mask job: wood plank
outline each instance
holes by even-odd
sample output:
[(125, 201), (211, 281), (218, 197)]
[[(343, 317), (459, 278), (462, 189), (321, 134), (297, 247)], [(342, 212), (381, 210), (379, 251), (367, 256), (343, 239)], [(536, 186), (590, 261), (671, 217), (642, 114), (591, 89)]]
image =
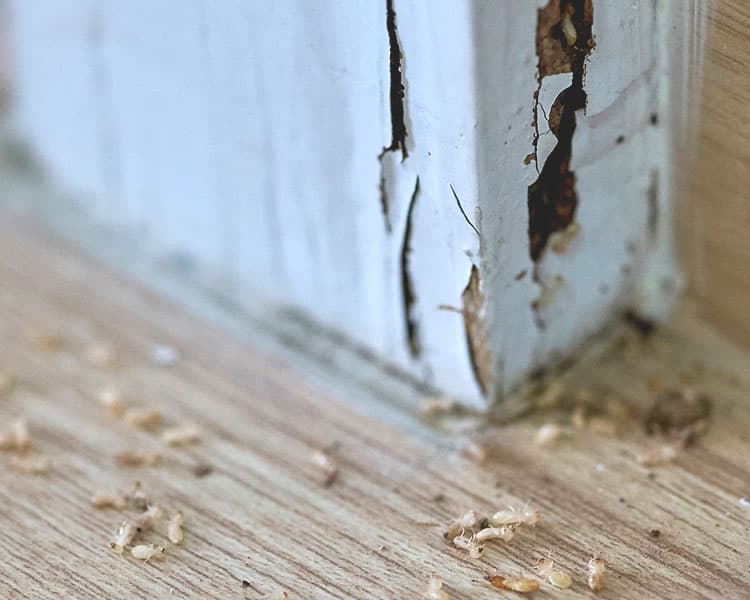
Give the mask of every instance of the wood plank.
[(750, 124), (745, 117), (750, 96), (750, 83), (747, 66), (750, 59), (750, 10), (743, 0), (714, 0), (696, 5), (691, 37), (674, 50), (691, 57), (688, 74), (684, 76), (681, 109), (675, 114), (685, 120), (685, 129), (679, 139), (675, 182), (680, 204), (677, 212), (679, 241), (690, 292), (698, 299), (704, 317), (715, 323), (723, 332), (746, 345), (750, 342), (750, 317), (747, 300), (750, 295), (750, 284), (745, 274), (750, 252), (746, 233), (750, 223), (747, 192), (750, 181), (750, 170), (747, 166), (750, 159)]
[[(624, 424), (620, 438), (585, 432), (569, 435), (553, 449), (538, 449), (531, 443), (539, 423), (555, 417), (548, 415), (503, 427), (479, 420), (450, 420), (431, 425), (435, 440), (394, 422), (365, 416), (347, 394), (309, 378), (303, 363), (285, 364), (195, 320), (178, 308), (105, 269), (31, 225), (4, 214), (0, 220), (0, 364), (17, 375), (18, 385), (0, 401), (0, 424), (24, 415), (29, 421), (36, 451), (53, 457), (52, 471), (46, 476), (21, 475), (7, 468), (9, 457), (1, 455), (0, 482), (4, 530), (0, 540), (0, 587), (7, 598), (98, 597), (257, 598), (285, 589), (292, 598), (419, 598), (431, 573), (443, 576), (451, 598), (502, 598), (482, 579), (486, 573), (529, 574), (537, 558), (549, 556), (573, 574), (575, 597), (595, 597), (584, 585), (585, 564), (592, 554), (606, 559), (610, 575), (603, 598), (677, 597), (690, 598), (743, 597), (750, 581), (745, 565), (750, 546), (750, 509), (737, 501), (750, 493), (748, 381), (726, 374), (741, 369), (747, 357), (712, 335), (690, 315), (683, 318), (681, 338), (670, 332), (595, 365), (594, 375), (582, 373), (568, 383), (645, 403), (654, 396), (645, 383), (657, 376), (669, 387), (688, 377), (714, 399), (713, 421), (707, 435), (670, 465), (649, 470), (636, 464), (632, 456), (651, 443), (636, 425)], [(107, 543), (123, 515), (92, 510), (87, 502), (94, 492), (126, 487), (136, 478), (159, 504), (186, 513), (185, 540), (181, 547), (168, 546), (167, 562), (144, 564), (112, 554)], [(445, 522), (472, 507), (485, 515), (509, 502), (529, 502), (542, 510), (538, 526), (521, 530), (509, 545), (490, 546), (480, 562), (445, 544), (441, 536)], [(93, 395), (106, 384), (119, 385), (132, 401), (159, 408), (169, 422), (196, 421), (205, 431), (203, 443), (183, 450), (162, 448), (156, 435), (130, 429), (100, 408)], [(114, 464), (114, 453), (131, 448), (158, 449), (167, 456), (163, 467), (127, 470)], [(117, 368), (94, 367), (82, 357), (91, 341), (111, 342), (122, 356)], [(331, 446), (341, 472), (330, 487), (321, 486), (321, 474), (310, 460), (313, 449)], [(45, 352), (24, 342), (29, 329), (60, 332), (66, 344), (59, 352)], [(491, 454), (483, 465), (458, 457), (456, 450), (471, 437), (481, 437)], [(181, 358), (171, 367), (155, 365), (148, 356), (154, 342), (175, 346)], [(543, 583), (537, 598), (572, 597)], [(191, 468), (205, 461), (214, 470), (198, 479)]]

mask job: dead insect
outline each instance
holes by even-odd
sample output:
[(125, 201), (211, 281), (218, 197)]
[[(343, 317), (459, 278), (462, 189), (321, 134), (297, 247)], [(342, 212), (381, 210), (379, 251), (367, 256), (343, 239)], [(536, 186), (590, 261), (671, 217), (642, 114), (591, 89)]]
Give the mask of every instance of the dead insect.
[(117, 389), (112, 387), (108, 387), (100, 390), (97, 394), (97, 400), (107, 411), (116, 416), (120, 416), (125, 412), (125, 407), (122, 393)]
[(466, 550), (471, 558), (478, 559), (482, 557), (484, 552), (484, 546), (478, 544), (473, 536), (467, 538), (464, 534), (457, 536), (451, 541), (456, 548)]
[(89, 345), (85, 351), (85, 359), (91, 364), (97, 367), (106, 368), (115, 366), (118, 362), (118, 355), (116, 350), (113, 345), (103, 342), (97, 342)]
[(121, 523), (116, 532), (113, 540), (110, 544), (111, 549), (118, 554), (122, 554), (125, 548), (130, 545), (137, 533), (137, 528), (130, 520), (126, 520)]
[(160, 453), (151, 451), (145, 451), (141, 452), (133, 451), (125, 451), (115, 455), (115, 459), (118, 465), (125, 467), (138, 467), (142, 466), (151, 467), (158, 465), (161, 461), (162, 457)]
[(143, 429), (150, 429), (158, 425), (161, 419), (161, 414), (157, 410), (144, 407), (134, 407), (127, 410), (124, 414), (124, 419), (130, 426)]
[(121, 494), (115, 494), (115, 495), (103, 493), (96, 493), (90, 500), (90, 504), (93, 508), (100, 509), (108, 509), (112, 508), (117, 509), (122, 509), (125, 505), (125, 500)]
[(527, 504), (523, 508), (511, 507), (497, 512), (489, 518), (490, 523), (495, 526), (510, 525), (522, 525), (535, 526), (539, 519), (541, 513), (539, 509), (531, 508)]
[(549, 423), (540, 427), (535, 435), (534, 442), (535, 446), (542, 448), (555, 444), (559, 440), (562, 435), (562, 429), (559, 424)]
[(448, 529), (444, 532), (443, 536), (446, 541), (452, 542), (454, 538), (462, 534), (467, 530), (471, 530), (477, 525), (478, 519), (475, 510), (470, 510), (459, 517), (453, 520), (449, 524)]
[(184, 538), (183, 526), (184, 522), (183, 512), (179, 511), (173, 515), (169, 522), (168, 529), (168, 539), (174, 544), (181, 544)]
[(448, 600), (449, 596), (445, 590), (443, 590), (443, 580), (440, 576), (432, 575), (429, 580), (423, 598), (427, 600)]
[(24, 418), (20, 418), (12, 422), (10, 430), (0, 435), (0, 450), (8, 450), (18, 452), (26, 452), (31, 446), (31, 440), (27, 422)]
[(156, 546), (153, 544), (142, 544), (133, 547), (131, 550), (131, 554), (134, 558), (148, 562), (153, 559), (156, 560), (164, 560), (166, 553), (166, 549), (162, 546)]
[(534, 579), (522, 577), (514, 577), (506, 578), (499, 575), (492, 576), (488, 575), (485, 578), (489, 581), (492, 586), (499, 589), (509, 590), (519, 593), (528, 593), (536, 591), (539, 589), (540, 585), (538, 581)]
[(200, 441), (201, 433), (199, 427), (192, 423), (187, 423), (182, 425), (166, 429), (161, 436), (163, 443), (170, 446), (182, 446), (196, 443)]
[(486, 448), (474, 441), (469, 441), (461, 450), (461, 456), (477, 463), (481, 463), (485, 461), (488, 453)]
[(11, 457), (10, 464), (11, 468), (19, 472), (31, 474), (45, 474), (50, 471), (52, 463), (50, 457), (39, 455), (34, 456), (24, 455), (15, 455)]
[(338, 473), (338, 466), (335, 460), (325, 451), (321, 449), (316, 449), (311, 456), (313, 463), (320, 468), (324, 475), (324, 486), (328, 487), (332, 485)]
[(507, 543), (513, 539), (515, 534), (513, 527), (507, 526), (501, 526), (499, 527), (489, 527), (479, 530), (473, 537), (476, 542), (480, 543), (496, 539), (499, 539)]
[(643, 466), (655, 466), (674, 461), (678, 456), (679, 452), (682, 448), (682, 444), (677, 443), (665, 444), (655, 448), (648, 449), (639, 453), (636, 457), (637, 462)]
[(606, 565), (605, 561), (599, 558), (593, 557), (589, 561), (587, 566), (588, 568), (588, 577), (587, 582), (590, 589), (595, 592), (601, 591), (604, 587), (606, 578)]
[(537, 563), (536, 569), (540, 576), (547, 580), (552, 585), (559, 588), (564, 589), (571, 587), (573, 582), (570, 574), (565, 571), (559, 569), (555, 569), (554, 561), (550, 559), (540, 559)]

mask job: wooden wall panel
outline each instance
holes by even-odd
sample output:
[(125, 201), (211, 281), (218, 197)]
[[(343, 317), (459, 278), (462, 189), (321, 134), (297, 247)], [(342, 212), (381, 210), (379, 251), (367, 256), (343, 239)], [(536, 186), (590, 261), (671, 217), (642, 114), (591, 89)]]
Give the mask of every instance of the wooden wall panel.
[(750, 122), (750, 5), (744, 0), (713, 0), (697, 4), (695, 13), (683, 16), (691, 21), (691, 37), (677, 44), (673, 50), (689, 59), (689, 68), (682, 82), (677, 74), (678, 118), (686, 125), (677, 129), (675, 183), (678, 199), (677, 220), (679, 245), (686, 277), (688, 293), (696, 297), (702, 315), (736, 340), (750, 345), (750, 277), (747, 270), (750, 256)]

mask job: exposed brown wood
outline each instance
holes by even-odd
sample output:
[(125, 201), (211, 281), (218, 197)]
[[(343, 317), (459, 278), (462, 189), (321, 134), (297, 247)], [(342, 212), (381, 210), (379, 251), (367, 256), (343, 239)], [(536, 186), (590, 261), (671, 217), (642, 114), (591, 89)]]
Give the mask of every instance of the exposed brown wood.
[[(688, 78), (701, 84), (681, 87), (687, 94), (675, 107), (675, 118), (680, 120), (682, 115), (697, 105), (697, 120), (688, 121), (687, 131), (680, 131), (677, 142), (676, 187), (678, 235), (690, 292), (697, 297), (703, 314), (724, 332), (745, 344), (750, 344), (750, 280), (747, 276), (747, 267), (750, 256), (748, 233), (750, 229), (750, 121), (747, 117), (750, 97), (750, 6), (742, 0), (713, 0), (697, 3), (698, 12), (686, 42), (673, 50), (682, 56), (691, 57)], [(678, 4), (687, 11), (694, 2), (686, 2)], [(701, 44), (705, 44), (705, 54), (695, 51)], [(683, 75), (675, 73), (678, 83)], [(705, 32), (700, 24), (705, 19)]]
[[(19, 380), (10, 394), (0, 399), (0, 424), (3, 430), (13, 417), (27, 416), (36, 451), (53, 457), (52, 472), (45, 476), (22, 475), (7, 468), (9, 457), (0, 452), (0, 495), (2, 514), (0, 587), (4, 597), (257, 598), (284, 589), (294, 598), (420, 598), (430, 574), (442, 575), (451, 598), (503, 598), (483, 577), (488, 574), (528, 575), (539, 557), (550, 557), (573, 574), (573, 591), (555, 591), (545, 582), (535, 598), (743, 597), (750, 582), (745, 560), (750, 550), (750, 511), (738, 498), (750, 495), (748, 384), (723, 373), (744, 366), (746, 357), (710, 335), (693, 317), (682, 319), (686, 337), (677, 344), (666, 334), (595, 368), (600, 394), (616, 393), (640, 403), (654, 396), (646, 384), (682, 385), (686, 377), (714, 399), (714, 420), (708, 434), (671, 464), (648, 470), (632, 457), (654, 441), (632, 425), (619, 439), (589, 432), (571, 434), (549, 449), (535, 448), (532, 440), (543, 417), (503, 427), (484, 424), (482, 436), (491, 456), (481, 465), (458, 457), (459, 435), (446, 433), (442, 445), (396, 426), (357, 414), (348, 398), (309, 382), (302, 369), (280, 363), (215, 331), (30, 226), (3, 214), (0, 222), (0, 365), (12, 371)], [(185, 512), (185, 540), (176, 548), (157, 535), (150, 538), (167, 546), (167, 561), (146, 564), (112, 554), (107, 543), (122, 517), (117, 511), (96, 511), (88, 506), (93, 493), (125, 487), (136, 478), (158, 503)], [(509, 545), (490, 545), (480, 562), (443, 543), (444, 523), (470, 508), (486, 514), (511, 502), (529, 501), (542, 510), (538, 526), (521, 531)], [(134, 402), (158, 408), (169, 423), (193, 420), (205, 431), (202, 444), (182, 448), (163, 447), (157, 433), (131, 430), (97, 404), (94, 395), (105, 384), (117, 384)], [(161, 466), (140, 469), (117, 466), (116, 454), (131, 448), (160, 450), (165, 457)], [(604, 592), (597, 597), (585, 587), (586, 562), (595, 554), (607, 561), (610, 576)], [(119, 367), (97, 367), (86, 360), (85, 349), (91, 341), (112, 343), (119, 353)], [(29, 330), (57, 332), (64, 338), (63, 348), (45, 350), (24, 341)], [(148, 355), (154, 342), (174, 345), (181, 358), (171, 367), (154, 365)], [(329, 488), (311, 454), (324, 447), (340, 468)], [(706, 366), (703, 356), (722, 360), (722, 372)], [(703, 354), (695, 350), (695, 337), (708, 345)]]

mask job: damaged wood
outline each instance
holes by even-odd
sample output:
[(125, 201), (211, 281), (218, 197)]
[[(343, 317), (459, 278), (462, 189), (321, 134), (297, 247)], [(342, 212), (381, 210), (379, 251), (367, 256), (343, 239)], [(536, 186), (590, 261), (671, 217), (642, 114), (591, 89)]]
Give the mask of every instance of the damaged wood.
[(407, 338), (407, 343), (411, 356), (415, 358), (419, 357), (421, 350), (418, 327), (416, 320), (413, 314), (413, 309), (416, 297), (409, 267), (409, 255), (411, 251), (411, 243), (413, 212), (420, 189), (419, 177), (417, 176), (414, 188), (408, 208), (400, 257), (402, 292), (402, 298)]
[(478, 267), (472, 265), (469, 281), (462, 294), (463, 314), (467, 346), (471, 366), (477, 383), (482, 392), (486, 396), (488, 391), (491, 373), (491, 355), (487, 333), (483, 318), (484, 304), (485, 300), (481, 288), (481, 282)]
[[(528, 189), (529, 231), (530, 256), (535, 263), (540, 259), (552, 234), (566, 228), (573, 222), (577, 205), (576, 182), (575, 174), (570, 168), (572, 140), (576, 127), (576, 111), (585, 109), (587, 97), (584, 88), (585, 61), (594, 46), (592, 34), (593, 10), (591, 0), (550, 0), (547, 6), (538, 11), (537, 48), (539, 63), (539, 82), (545, 75), (570, 72), (573, 76), (571, 85), (560, 93), (550, 112), (549, 125), (558, 142), (546, 160), (538, 178)], [(538, 91), (535, 95), (535, 108), (534, 125), (538, 135), (537, 115)]]

